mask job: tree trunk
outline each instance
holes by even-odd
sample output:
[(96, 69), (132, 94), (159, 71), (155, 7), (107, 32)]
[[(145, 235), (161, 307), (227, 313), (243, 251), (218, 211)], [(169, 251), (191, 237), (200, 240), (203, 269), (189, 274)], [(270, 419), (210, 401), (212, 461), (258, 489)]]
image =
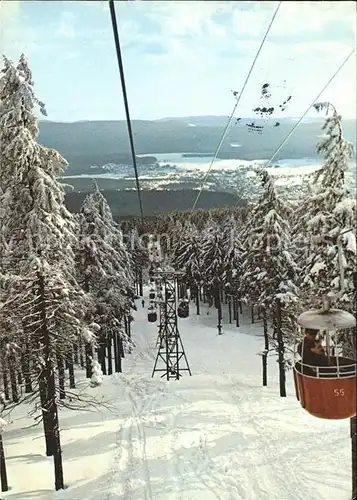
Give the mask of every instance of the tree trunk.
[(236, 321), (237, 313), (237, 304), (235, 298), (233, 301), (233, 320)]
[(240, 325), (240, 318), (239, 305), (237, 301), (236, 302), (236, 298), (235, 300), (236, 317), (235, 320), (236, 318), (236, 327), (239, 327)]
[(80, 367), (83, 369), (85, 369), (84, 356), (83, 349), (83, 345), (81, 342), (78, 347), (79, 347), (79, 357)]
[[(50, 407), (51, 425), (53, 432), (54, 451), (53, 455), (54, 461), (55, 483), (55, 490), (64, 489), (64, 482), (62, 460), (62, 454), (59, 428), (58, 411), (56, 402), (52, 399)], [(52, 374), (49, 379), (50, 394), (55, 394), (55, 378), (53, 374)]]
[(55, 448), (53, 440), (52, 429), (50, 428), (50, 424), (48, 411), (46, 411), (47, 394), (46, 381), (40, 377), (39, 380), (39, 391), (41, 403), (42, 411), (42, 419), (44, 430), (45, 441), (46, 449), (46, 456), (53, 456), (54, 452), (54, 448)]
[(125, 353), (124, 348), (123, 341), (121, 337), (119, 337), (118, 342), (120, 356), (120, 360), (125, 357)]
[(71, 389), (72, 389), (76, 388), (75, 381), (74, 368), (73, 359), (73, 355), (71, 352), (70, 358), (68, 361), (69, 382), (69, 385)]
[(253, 324), (255, 322), (254, 313), (254, 305), (252, 305), (251, 308), (251, 323)]
[(63, 358), (61, 354), (59, 353), (58, 352), (56, 356), (58, 373), (59, 391), (59, 395), (60, 399), (65, 399), (65, 368)]
[(142, 297), (143, 295), (143, 276), (142, 269), (140, 269), (139, 278), (139, 296)]
[(121, 358), (119, 344), (119, 335), (116, 331), (114, 334), (113, 341), (114, 339), (114, 357), (115, 373), (120, 373), (121, 371)]
[(131, 338), (131, 323), (132, 319), (130, 315), (127, 318), (127, 327), (128, 345), (128, 352), (130, 355), (132, 351)]
[(233, 323), (232, 322), (232, 298), (230, 295), (228, 302), (229, 321), (229, 324)]
[(85, 342), (85, 364), (86, 374), (86, 378), (91, 378), (92, 374), (92, 365), (93, 353), (93, 349), (91, 344), (87, 342)]
[(1, 486), (1, 490), (2, 492), (6, 492), (9, 490), (7, 477), (6, 464), (4, 450), (2, 436), (0, 433), (0, 472)]
[(28, 342), (25, 347), (25, 351), (21, 358), (21, 362), (22, 372), (24, 377), (25, 383), (25, 393), (29, 393), (33, 392), (32, 385), (30, 369), (30, 357), (31, 353), (30, 348)]
[(264, 342), (264, 352), (262, 358), (262, 368), (263, 386), (267, 386), (267, 360), (269, 348), (269, 343), (268, 328), (266, 315), (266, 311), (264, 309), (263, 314), (263, 320)]
[(219, 286), (217, 286), (216, 291), (216, 302), (217, 312), (218, 324), (217, 326), (219, 335), (222, 335), (222, 308), (221, 295), (221, 291)]
[(56, 382), (52, 357), (54, 354), (48, 329), (45, 295), (45, 285), (44, 278), (38, 271), (38, 278), (40, 301), (39, 310), (42, 324), (40, 334), (40, 341), (43, 345), (44, 359), (44, 364), (39, 376), (39, 380), (43, 383), (46, 390), (46, 398), (44, 408), (47, 414), (48, 424), (48, 429), (51, 434), (51, 442), (53, 445), (53, 449), (55, 480), (55, 490), (64, 489), (64, 485), (61, 448), (58, 418), (58, 413), (56, 399)]
[(106, 364), (106, 345), (107, 343), (105, 334), (102, 332), (100, 332), (99, 340), (98, 353), (98, 360), (101, 366), (101, 368), (103, 375), (107, 375)]
[(21, 388), (23, 384), (23, 375), (20, 368), (19, 370), (18, 368), (17, 373), (17, 382), (20, 387)]
[(276, 328), (278, 347), (278, 353), (279, 373), (280, 397), (286, 397), (286, 384), (285, 361), (285, 349), (282, 330), (281, 307), (281, 301), (277, 299), (276, 316)]
[(19, 402), (19, 395), (17, 383), (16, 370), (15, 371), (16, 364), (16, 360), (14, 355), (10, 353), (8, 363), (9, 368), (10, 382), (11, 388), (12, 400), (15, 404)]
[(9, 385), (8, 380), (8, 375), (6, 369), (5, 369), (3, 364), (2, 363), (3, 369), (2, 368), (3, 374), (3, 386), (5, 399), (8, 400), (10, 399)]
[(111, 332), (107, 337), (107, 349), (108, 367), (108, 375), (112, 375), (113, 373), (112, 353), (112, 341), (113, 335)]
[(78, 344), (74, 344), (73, 349), (73, 363), (77, 365), (79, 364), (79, 353)]
[(198, 286), (196, 286), (195, 289), (195, 294), (196, 310), (196, 314), (199, 315), (200, 315), (200, 291)]

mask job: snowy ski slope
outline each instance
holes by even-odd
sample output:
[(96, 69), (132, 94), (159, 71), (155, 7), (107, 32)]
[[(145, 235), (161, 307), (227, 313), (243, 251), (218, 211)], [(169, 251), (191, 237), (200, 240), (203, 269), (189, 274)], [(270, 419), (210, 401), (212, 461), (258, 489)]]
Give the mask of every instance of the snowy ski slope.
[(93, 391), (105, 394), (112, 405), (111, 411), (103, 408), (91, 413), (85, 412), (62, 411), (60, 417), (65, 479), (68, 489), (54, 493), (52, 458), (45, 458), (42, 427), (23, 428), (32, 424), (23, 408), (16, 410), (4, 436), (10, 491), (0, 498), (15, 500), (303, 500), (346, 500), (350, 499), (351, 479), (349, 421), (326, 421), (313, 418), (303, 411), (295, 399), (291, 373), (288, 374), (288, 398), (279, 398), (276, 357), (269, 358), (268, 388), (261, 386), (261, 360), (257, 353), (262, 350), (261, 325), (251, 325), (248, 314), (244, 317), (240, 329), (228, 324), (228, 314), (224, 316), (224, 335), (218, 337), (216, 311), (207, 315), (207, 308), (203, 308), (201, 316), (197, 318), (193, 310), (190, 318), (178, 322), (193, 377), (185, 371), (181, 380), (166, 382), (158, 376), (151, 378), (156, 350), (156, 325), (147, 323), (146, 312), (139, 302), (133, 325), (133, 338), (137, 347), (124, 360), (124, 374), (112, 378), (106, 377), (103, 386)]

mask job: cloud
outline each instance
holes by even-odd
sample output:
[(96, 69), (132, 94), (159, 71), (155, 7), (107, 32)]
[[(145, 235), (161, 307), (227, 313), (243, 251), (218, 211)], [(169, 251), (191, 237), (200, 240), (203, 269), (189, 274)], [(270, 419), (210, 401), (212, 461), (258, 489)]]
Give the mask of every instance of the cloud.
[(222, 35), (226, 28), (215, 20), (215, 16), (225, 14), (230, 14), (234, 7), (234, 2), (217, 1), (207, 2), (178, 2), (173, 3), (167, 2), (158, 2), (156, 8), (151, 14), (151, 16), (160, 17), (160, 21), (161, 31), (170, 37), (185, 36), (201, 36), (208, 35), (213, 33)]
[[(152, 57), (148, 61), (157, 64), (174, 61), (185, 64), (195, 61), (205, 65), (216, 57), (253, 57), (268, 26), (278, 2), (246, 2), (242, 3), (228, 2), (167, 2), (123, 2), (118, 9), (120, 29), (125, 43), (134, 47), (130, 40), (138, 43), (160, 43), (166, 46), (166, 55)], [(339, 43), (344, 40), (351, 40), (351, 20), (355, 7), (354, 2), (283, 2), (280, 8), (263, 51), (261, 60), (272, 60), (278, 56), (286, 59), (291, 57), (286, 49), (287, 45), (291, 48), (293, 57), (299, 57), (308, 52), (314, 53), (331, 51), (336, 52), (341, 47), (333, 44), (334, 39)], [(147, 22), (155, 23), (156, 31), (148, 33)], [(335, 36), (332, 37), (331, 24), (335, 27)], [(317, 40), (318, 50), (313, 49)], [(285, 38), (282, 46), (280, 38)], [(322, 47), (326, 39), (326, 49)], [(273, 52), (274, 47), (278, 52)]]
[[(240, 90), (278, 2), (170, 1), (144, 1), (115, 2), (119, 32), (130, 89), (134, 96), (142, 93), (142, 85), (136, 76), (139, 67), (144, 79), (148, 97), (145, 112), (141, 107), (139, 113), (152, 114), (155, 107), (155, 115), (175, 113), (175, 105), (182, 115), (192, 105), (197, 111), (212, 108), (229, 112), (232, 104), (230, 89)], [(256, 64), (242, 103), (249, 113), (259, 94), (263, 80), (276, 85), (284, 95), (294, 93), (294, 103), (297, 115), (319, 91), (352, 47), (355, 39), (353, 27), (355, 6), (354, 2), (283, 2)], [(80, 82), (83, 75), (71, 59), (82, 59), (84, 67), (93, 60), (103, 62), (103, 72), (117, 71), (108, 0), (80, 2), (34, 2), (0, 1), (0, 45), (10, 57), (17, 58), (24, 49), (36, 68), (36, 75), (45, 72), (49, 54), (56, 56), (54, 65), (61, 75), (75, 67), (73, 77)], [(352, 108), (348, 103), (355, 101), (355, 61), (350, 61), (325, 94), (344, 110)], [(61, 83), (51, 77), (52, 85)], [(176, 93), (173, 100), (171, 90)]]
[[(22, 2), (16, 0), (6, 1), (0, 0), (0, 54), (4, 54), (11, 59), (17, 59), (26, 49), (26, 53), (37, 50), (39, 47), (36, 35), (35, 30), (28, 26), (25, 20), (22, 10)], [(26, 41), (24, 45), (24, 40)]]
[[(299, 2), (283, 2), (280, 7), (277, 15), (271, 29), (271, 36), (278, 37), (290, 37), (298, 35), (303, 35), (316, 36), (330, 24), (338, 25), (341, 31), (351, 31), (353, 24), (351, 20), (355, 20), (356, 7), (354, 2), (305, 2), (301, 1)], [(232, 23), (235, 30), (241, 35), (245, 35), (253, 37), (260, 37), (262, 33), (266, 30), (270, 21), (272, 14), (277, 6), (277, 2), (269, 2), (265, 3), (260, 2), (261, 5), (257, 6), (253, 9), (245, 10), (238, 9), (233, 11)]]
[(64, 11), (61, 15), (59, 23), (57, 30), (57, 34), (62, 37), (66, 38), (71, 39), (75, 37), (75, 31), (74, 24), (75, 16), (73, 12)]
[(0, 50), (1, 54), (7, 54), (10, 47), (13, 36), (15, 32), (17, 32), (20, 25), (20, 3), (17, 1), (12, 2), (8, 2), (0, 1)]

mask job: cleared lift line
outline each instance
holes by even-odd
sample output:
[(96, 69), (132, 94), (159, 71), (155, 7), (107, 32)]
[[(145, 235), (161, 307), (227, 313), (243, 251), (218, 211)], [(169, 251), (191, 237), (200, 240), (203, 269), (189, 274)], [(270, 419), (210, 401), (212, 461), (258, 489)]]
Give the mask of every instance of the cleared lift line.
[(191, 210), (191, 215), (196, 207), (199, 199), (201, 195), (210, 172), (219, 152), (223, 142), (229, 129), (231, 123), (242, 96), (249, 80), (254, 67), (262, 49), (277, 15), (282, 2), (281, 0), (277, 6), (263, 38), (251, 66), (242, 88), (241, 92), (240, 92), (227, 123), (216, 149), (212, 160), (203, 180), (196, 198)]

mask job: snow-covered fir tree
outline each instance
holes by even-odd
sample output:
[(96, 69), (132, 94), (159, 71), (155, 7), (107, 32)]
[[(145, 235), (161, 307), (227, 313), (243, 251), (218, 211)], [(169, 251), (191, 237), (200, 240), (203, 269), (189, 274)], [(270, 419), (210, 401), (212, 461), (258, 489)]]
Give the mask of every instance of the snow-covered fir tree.
[(195, 225), (188, 221), (185, 225), (181, 234), (181, 239), (180, 244), (177, 248), (174, 257), (173, 263), (176, 269), (185, 272), (184, 281), (190, 288), (192, 297), (195, 297), (197, 314), (200, 314), (199, 294), (202, 284), (202, 256), (200, 234)]
[(277, 298), (287, 304), (296, 301), (298, 290), (296, 286), (297, 268), (291, 249), (291, 231), (289, 221), (291, 210), (287, 203), (278, 196), (273, 180), (266, 170), (260, 170), (259, 174), (262, 182), (263, 192), (258, 202), (252, 209), (244, 242), (244, 250), (240, 290), (246, 302), (257, 305), (268, 311), (274, 311)]
[[(121, 343), (127, 341), (124, 325), (124, 318), (128, 318), (131, 308), (134, 308), (134, 278), (132, 261), (123, 241), (122, 233), (114, 221), (109, 205), (96, 185), (94, 191), (87, 196), (82, 205), (79, 216), (78, 244), (76, 253), (77, 271), (78, 279), (85, 292), (89, 294), (95, 304), (94, 315), (95, 323), (99, 325), (100, 329), (98, 336), (101, 344), (105, 344), (107, 340), (119, 334)], [(91, 365), (92, 352), (87, 351), (87, 364)], [(87, 377), (91, 376), (90, 370), (87, 370)]]
[[(329, 103), (316, 104), (317, 110), (326, 109), (327, 113), (332, 112), (326, 119), (323, 129), (327, 137), (317, 145), (317, 152), (324, 155), (324, 164), (312, 176), (310, 193), (301, 204), (295, 215), (295, 237), (300, 243), (301, 272), (300, 276), (301, 286), (305, 293), (305, 302), (312, 307), (320, 307), (324, 297), (328, 297), (331, 304), (353, 311), (353, 273), (356, 269), (356, 209), (355, 202), (347, 189), (345, 182), (345, 173), (348, 167), (348, 161), (352, 155), (352, 144), (343, 138), (342, 119), (333, 106)], [(343, 283), (339, 282), (342, 268), (344, 278)], [(340, 257), (338, 249), (339, 245), (341, 252)]]
[[(87, 328), (79, 321), (84, 302), (83, 296), (74, 278), (74, 255), (72, 249), (75, 243), (73, 218), (64, 205), (64, 190), (56, 177), (64, 172), (67, 163), (57, 151), (43, 147), (37, 143), (38, 128), (35, 110), (37, 102), (31, 85), (32, 75), (23, 55), (18, 68), (12, 62), (5, 58), (5, 64), (0, 81), (0, 98), (4, 106), (0, 115), (1, 181), (2, 186), (0, 219), (2, 230), (1, 249), (3, 257), (3, 275), (6, 279), (5, 295), (10, 299), (4, 303), (4, 308), (10, 307), (12, 314), (7, 318), (17, 329), (16, 338), (19, 343), (19, 333), (23, 335), (24, 345), (30, 346), (38, 340), (33, 330), (27, 325), (21, 315), (17, 314), (14, 304), (21, 302), (11, 295), (11, 288), (20, 282), (38, 278), (38, 273), (42, 273), (45, 280), (49, 277), (48, 286), (60, 281), (67, 295), (72, 296), (65, 326), (60, 319), (56, 327), (59, 331), (61, 325), (66, 328), (68, 339), (71, 331), (75, 337)], [(55, 301), (60, 299), (62, 293), (58, 285), (54, 285), (53, 296)], [(28, 299), (30, 293), (26, 284), (24, 293)], [(21, 287), (16, 286), (16, 294), (21, 293)], [(56, 339), (56, 345), (61, 345), (60, 341)], [(36, 277), (32, 274), (36, 268)]]
[(148, 265), (148, 256), (147, 247), (145, 247), (139, 235), (138, 228), (134, 227), (130, 232), (127, 244), (127, 247), (132, 259), (134, 276), (135, 276), (135, 282), (139, 289), (139, 295), (142, 296), (143, 294), (143, 284), (144, 272)]
[(209, 304), (213, 300), (213, 305), (217, 308), (218, 320), (218, 333), (222, 333), (221, 325), (222, 319), (222, 303), (225, 275), (225, 261), (224, 234), (219, 225), (210, 217), (207, 221), (202, 232), (201, 247), (202, 276), (204, 285), (204, 292), (209, 298)]
[(180, 253), (181, 243), (181, 238), (184, 230), (183, 228), (184, 224), (178, 219), (173, 222), (169, 226), (166, 233), (168, 238), (169, 244), (169, 252), (172, 260), (175, 261), (177, 257)]
[(224, 234), (219, 225), (211, 218), (206, 223), (205, 227), (202, 233), (201, 254), (204, 284), (206, 288), (212, 295), (216, 294), (218, 289), (221, 291), (224, 283), (225, 261)]
[[(286, 347), (294, 342), (296, 307), (298, 299), (297, 274), (297, 267), (292, 249), (290, 224), (288, 220), (291, 214), (291, 207), (279, 197), (272, 178), (265, 169), (257, 171), (261, 178), (263, 192), (257, 204), (252, 208), (244, 242), (244, 249), (241, 280), (239, 286), (241, 297), (248, 303), (260, 307), (263, 313), (264, 323), (265, 349), (263, 355), (263, 380), (266, 379), (266, 365), (269, 342), (278, 355), (280, 382), (280, 395), (286, 397), (285, 380), (286, 363), (290, 361), (290, 356), (286, 356)], [(269, 337), (267, 327), (270, 323), (273, 327), (273, 335)]]
[(224, 272), (225, 288), (225, 292), (237, 298), (238, 300), (239, 281), (241, 273), (243, 249), (242, 244), (242, 227), (239, 228), (238, 222), (233, 213), (226, 221), (223, 227), (224, 266), (225, 270)]
[(58, 400), (64, 398), (64, 371), (66, 363), (73, 363), (72, 346), (84, 335), (89, 342), (93, 338), (84, 321), (82, 312), (86, 306), (83, 295), (74, 278), (75, 273), (73, 247), (75, 243), (74, 226), (71, 215), (64, 206), (64, 190), (56, 177), (62, 174), (67, 163), (57, 151), (42, 146), (37, 143), (38, 127), (35, 111), (39, 103), (34, 94), (31, 72), (23, 55), (17, 67), (6, 57), (0, 80), (0, 99), (2, 106), (0, 117), (0, 208), (0, 225), (2, 229), (1, 250), (2, 258), (2, 298), (0, 334), (22, 348), (22, 360), (16, 359), (18, 370), (25, 366), (26, 383), (28, 391), (33, 391), (33, 399), (39, 396), (39, 407), (42, 411), (46, 440), (47, 454), (55, 457), (56, 489), (63, 488), (63, 478), (57, 409)]

